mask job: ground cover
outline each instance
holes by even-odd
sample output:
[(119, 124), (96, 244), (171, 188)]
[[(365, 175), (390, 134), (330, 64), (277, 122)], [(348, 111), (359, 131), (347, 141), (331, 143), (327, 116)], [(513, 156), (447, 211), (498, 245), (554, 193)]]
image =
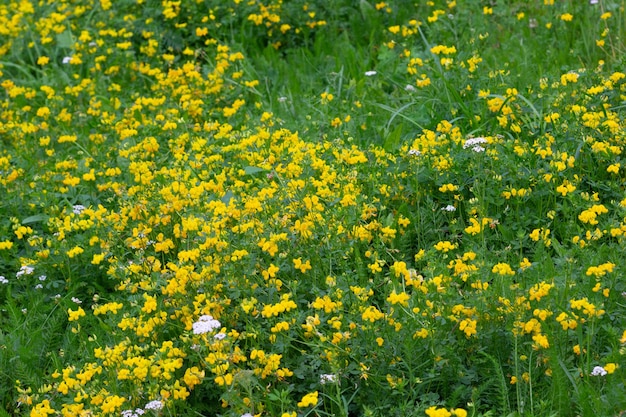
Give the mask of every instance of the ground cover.
[(25, 0), (0, 4), (0, 415), (17, 416), (379, 416), (616, 416), (626, 413), (626, 284), (624, 276), (626, 209), (623, 120), (626, 84), (623, 59), (626, 16), (623, 1), (464, 2), (364, 1), (55, 1), (35, 3)]

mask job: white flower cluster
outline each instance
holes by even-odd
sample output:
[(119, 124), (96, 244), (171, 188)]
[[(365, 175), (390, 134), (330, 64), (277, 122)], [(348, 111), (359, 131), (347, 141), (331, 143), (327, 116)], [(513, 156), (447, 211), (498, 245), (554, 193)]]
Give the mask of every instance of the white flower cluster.
[(74, 214), (79, 215), (84, 211), (86, 207), (83, 205), (74, 205), (72, 210)]
[(330, 383), (336, 383), (337, 381), (337, 375), (333, 374), (323, 374), (321, 375), (320, 376), (320, 384), (324, 385)]
[(488, 143), (486, 139), (482, 137), (478, 137), (476, 138), (471, 138), (466, 140), (463, 146), (464, 149), (472, 148), (473, 151), (478, 153), (480, 152), (484, 152), (485, 148), (480, 145)]
[(199, 317), (198, 321), (192, 324), (193, 332), (195, 334), (202, 334), (210, 332), (221, 328), (221, 323), (210, 315), (204, 315)]
[(442, 208), (441, 210), (449, 212), (453, 212), (457, 210), (456, 209), (453, 205), (447, 205), (447, 206)]
[(18, 277), (18, 278), (23, 275), (30, 275), (34, 272), (34, 268), (26, 265), (22, 266), (21, 266), (20, 270), (16, 273), (16, 277)]
[(138, 408), (131, 410), (132, 409), (127, 410), (123, 410), (121, 413), (122, 417), (139, 417), (145, 414), (146, 410), (158, 411), (162, 409), (164, 405), (160, 400), (154, 400), (149, 402), (145, 405), (144, 409)]
[(408, 154), (411, 156), (420, 156), (421, 154), (420, 150), (412, 149), (408, 151)]
[(122, 414), (122, 417), (138, 417), (144, 414), (144, 410), (140, 408), (138, 408), (134, 410), (123, 410), (121, 414)]
[(8, 284), (9, 282), (4, 276), (0, 276), (0, 283), (3, 284)]
[(153, 400), (146, 404), (146, 405), (144, 408), (147, 410), (153, 410), (157, 411), (162, 409), (163, 408), (163, 404), (161, 401), (157, 400)]
[(601, 366), (595, 366), (592, 371), (590, 375), (593, 376), (603, 376), (607, 375), (607, 371)]

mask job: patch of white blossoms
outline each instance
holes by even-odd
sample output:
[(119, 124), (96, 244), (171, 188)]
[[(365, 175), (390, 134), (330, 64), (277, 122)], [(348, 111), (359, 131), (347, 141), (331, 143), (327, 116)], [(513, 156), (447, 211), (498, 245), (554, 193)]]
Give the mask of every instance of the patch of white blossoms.
[(463, 147), (465, 149), (471, 148), (473, 151), (478, 153), (480, 152), (484, 152), (485, 148), (480, 145), (487, 144), (487, 140), (485, 138), (481, 137), (476, 137), (478, 138), (470, 138), (465, 141)]
[(221, 328), (221, 323), (210, 315), (204, 315), (199, 317), (198, 321), (192, 324), (193, 332), (195, 334), (202, 334), (210, 332), (217, 330)]

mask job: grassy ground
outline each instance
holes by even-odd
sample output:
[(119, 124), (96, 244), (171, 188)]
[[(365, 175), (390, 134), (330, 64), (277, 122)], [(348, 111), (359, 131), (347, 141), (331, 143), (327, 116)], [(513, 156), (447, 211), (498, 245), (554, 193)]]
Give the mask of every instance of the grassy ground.
[(138, 416), (142, 414), (172, 416), (616, 416), (626, 414), (626, 285), (623, 269), (626, 204), (624, 167), (626, 75), (622, 74), (626, 18), (624, 1), (359, 1), (65, 1), (32, 3), (26, 0), (0, 4), (0, 416)]

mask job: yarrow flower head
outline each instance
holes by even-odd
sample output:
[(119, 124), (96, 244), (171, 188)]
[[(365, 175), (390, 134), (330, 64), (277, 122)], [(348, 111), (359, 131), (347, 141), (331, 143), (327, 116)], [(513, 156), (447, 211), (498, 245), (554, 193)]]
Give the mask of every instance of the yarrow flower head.
[(365, 76), (373, 76), (377, 74), (377, 71), (371, 70), (365, 72)]
[(0, 283), (3, 284), (8, 284), (9, 281), (3, 276), (0, 276)]
[(221, 328), (221, 323), (210, 315), (204, 315), (199, 317), (198, 321), (192, 324), (193, 332), (195, 334), (202, 334), (210, 332), (215, 330)]
[(77, 215), (79, 215), (84, 211), (86, 207), (83, 205), (74, 205), (72, 209), (73, 213)]
[(134, 410), (126, 410), (122, 411), (122, 417), (138, 417), (144, 414), (144, 410), (139, 408), (138, 408)]
[(330, 383), (334, 383), (337, 382), (337, 375), (333, 374), (323, 374), (321, 375), (320, 376), (320, 383), (323, 385)]
[(411, 156), (420, 156), (421, 154), (421, 152), (420, 151), (415, 149), (410, 149), (412, 150), (409, 150), (408, 154)]
[(465, 149), (479, 145), (486, 144), (488, 143), (486, 139), (483, 137), (478, 137), (474, 138), (470, 138), (465, 141), (463, 147)]
[(163, 408), (163, 404), (161, 401), (157, 400), (153, 400), (146, 404), (145, 407), (146, 410), (160, 410)]
[(447, 205), (447, 206), (442, 208), (441, 210), (449, 212), (453, 212), (457, 210), (456, 209), (453, 205)]
[(470, 138), (465, 141), (463, 147), (465, 149), (471, 148), (474, 152), (484, 152), (485, 148), (480, 145), (488, 143), (486, 139), (482, 137), (478, 137), (476, 138)]

